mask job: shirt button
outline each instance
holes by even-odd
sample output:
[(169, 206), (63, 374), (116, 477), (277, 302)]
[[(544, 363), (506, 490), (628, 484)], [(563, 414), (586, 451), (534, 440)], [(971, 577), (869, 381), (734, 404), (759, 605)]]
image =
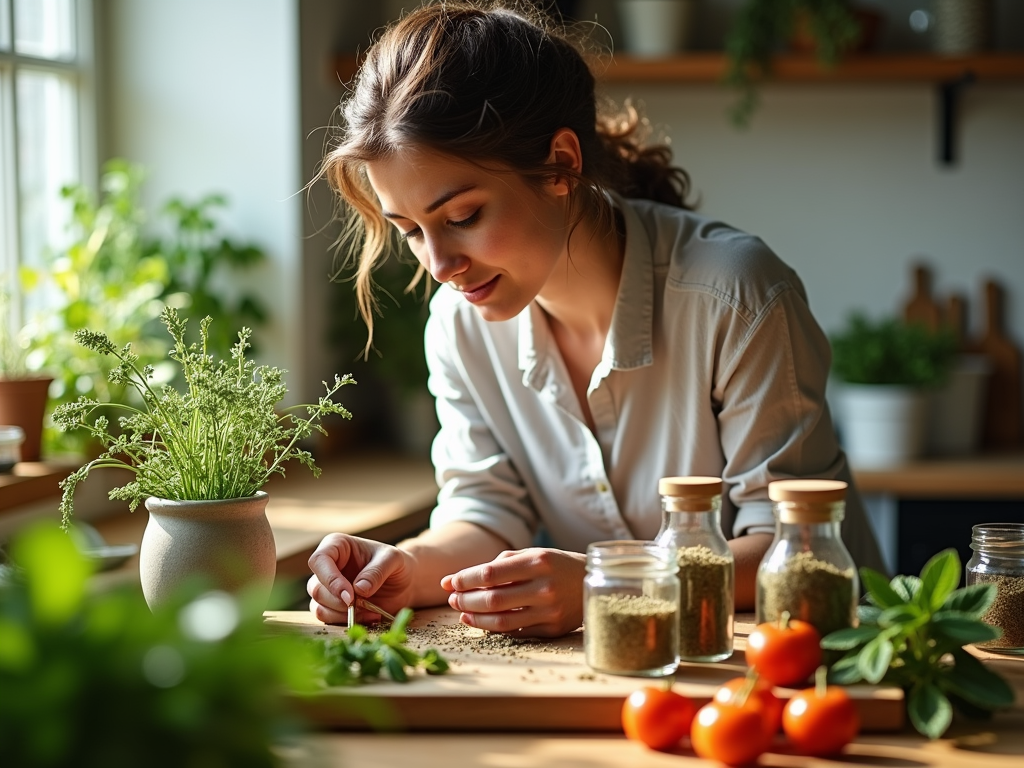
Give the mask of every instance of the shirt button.
[(596, 490), (600, 493), (604, 493), (608, 492), (609, 488), (607, 484), (603, 481), (599, 481), (596, 485)]

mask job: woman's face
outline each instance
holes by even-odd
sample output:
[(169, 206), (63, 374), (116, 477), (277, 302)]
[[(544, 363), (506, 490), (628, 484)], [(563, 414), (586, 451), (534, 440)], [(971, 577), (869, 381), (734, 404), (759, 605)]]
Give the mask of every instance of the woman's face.
[(554, 182), (539, 189), (529, 186), (514, 172), (495, 172), (441, 153), (411, 148), (367, 165), (368, 176), (385, 216), (397, 227), (414, 255), (438, 282), (448, 284), (470, 301), (487, 321), (502, 321), (516, 316), (541, 293), (556, 268), (565, 261), (568, 229), (564, 186)]

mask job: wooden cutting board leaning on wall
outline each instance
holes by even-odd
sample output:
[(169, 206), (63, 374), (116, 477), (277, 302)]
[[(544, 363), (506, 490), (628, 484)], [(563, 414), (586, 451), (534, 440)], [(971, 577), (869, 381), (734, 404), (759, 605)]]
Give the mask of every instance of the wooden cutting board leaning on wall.
[(981, 441), (983, 448), (991, 450), (1011, 450), (1024, 444), (1024, 428), (1021, 368), (1022, 352), (1007, 335), (1004, 326), (1005, 291), (999, 283), (990, 279), (984, 284), (982, 305), (984, 314), (982, 336), (972, 340), (967, 333), (967, 312), (966, 301), (958, 295), (951, 295), (944, 309), (932, 294), (932, 274), (930, 269), (921, 263), (913, 267), (914, 292), (904, 306), (904, 322), (921, 324), (930, 329), (948, 328), (958, 337), (960, 352), (985, 355), (992, 365), (987, 384)]

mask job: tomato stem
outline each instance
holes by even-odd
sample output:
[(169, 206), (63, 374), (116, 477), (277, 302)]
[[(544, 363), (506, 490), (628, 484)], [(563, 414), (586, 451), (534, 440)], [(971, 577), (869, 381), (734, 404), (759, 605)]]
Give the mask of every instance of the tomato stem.
[(784, 611), (779, 615), (778, 626), (781, 629), (788, 629), (791, 615), (788, 611)]
[(733, 706), (743, 707), (758, 681), (759, 675), (756, 669), (752, 668), (748, 670), (743, 685), (738, 688), (729, 699), (729, 704)]
[(824, 697), (827, 689), (827, 666), (821, 664), (815, 672), (815, 695), (818, 697)]

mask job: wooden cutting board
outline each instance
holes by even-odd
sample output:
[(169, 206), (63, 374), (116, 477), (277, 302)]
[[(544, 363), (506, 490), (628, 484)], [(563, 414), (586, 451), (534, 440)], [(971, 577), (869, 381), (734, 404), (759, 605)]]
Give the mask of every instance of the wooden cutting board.
[[(536, 731), (621, 732), (621, 706), (627, 695), (651, 680), (593, 673), (584, 662), (581, 630), (551, 641), (516, 641), (511, 647), (499, 648), (500, 637), (459, 625), (457, 611), (439, 608), (418, 611), (410, 627), (409, 646), (422, 648), (420, 630), (434, 636), (446, 626), (445, 635), (461, 637), (438, 647), (452, 667), (448, 674), (437, 676), (417, 675), (410, 683), (400, 684), (384, 680), (356, 688), (336, 688), (298, 701), (301, 711), (319, 727), (355, 730), (373, 729), (451, 731)], [(746, 636), (753, 628), (753, 622), (737, 622), (734, 658), (715, 664), (683, 664), (675, 677), (674, 690), (691, 697), (698, 706), (708, 701), (721, 683), (747, 673), (743, 655)], [(864, 731), (896, 731), (905, 723), (903, 691), (892, 687), (854, 686), (848, 689), (857, 703)], [(346, 627), (324, 626), (305, 611), (265, 613), (268, 628), (326, 637), (343, 635)], [(788, 689), (776, 689), (783, 698), (794, 693)]]
[(984, 286), (984, 301), (985, 321), (983, 335), (971, 345), (971, 351), (987, 355), (991, 362), (992, 368), (988, 384), (982, 442), (985, 448), (1002, 450), (1019, 447), (1023, 442), (1021, 358), (1021, 351), (1007, 336), (1004, 327), (1004, 291), (1000, 284), (990, 279)]

